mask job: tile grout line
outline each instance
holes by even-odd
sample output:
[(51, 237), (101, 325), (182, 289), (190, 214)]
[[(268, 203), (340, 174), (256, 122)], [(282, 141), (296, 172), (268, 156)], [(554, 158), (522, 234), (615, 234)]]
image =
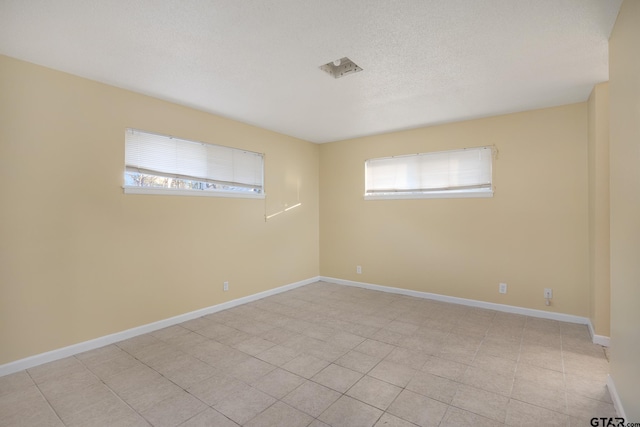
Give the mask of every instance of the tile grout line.
[[(518, 355), (516, 361), (516, 369), (515, 367), (513, 378), (509, 395), (509, 402), (512, 400), (518, 400), (513, 398), (513, 394), (517, 375), (518, 375), (518, 370), (521, 366), (520, 361), (522, 353), (524, 342), (524, 333), (528, 321), (528, 317), (525, 317), (525, 320), (523, 324), (519, 342)], [(508, 406), (506, 415), (508, 418), (509, 412)], [(507, 419), (506, 417), (505, 419), (505, 426)]]
[[(79, 360), (76, 356), (72, 356), (104, 386), (108, 389), (110, 393), (116, 397), (119, 401), (123, 403), (128, 407), (136, 414), (140, 416), (147, 424), (151, 425), (151, 423), (140, 413), (136, 410), (127, 402), (119, 396), (117, 392), (110, 387), (105, 381), (96, 374), (80, 359)], [(135, 359), (136, 358), (128, 353), (128, 354)], [(111, 358), (106, 361), (113, 359)]]
[(26, 373), (36, 387), (38, 391), (41, 396), (45, 401), (49, 407), (53, 412), (61, 423), (62, 425), (66, 426), (66, 423), (64, 422), (59, 414), (52, 405), (47, 398), (43, 393), (38, 384), (27, 370), (25, 370)]
[(560, 331), (561, 358), (562, 365), (563, 381), (564, 410), (568, 417), (572, 417), (569, 413), (568, 397), (567, 388), (567, 374), (565, 364), (565, 358), (564, 343), (562, 331)]
[[(403, 316), (397, 308), (402, 307), (402, 303), (407, 300), (412, 301), (407, 298), (395, 298), (387, 299), (383, 302), (375, 302), (371, 299), (367, 299), (365, 305), (366, 309), (356, 311), (357, 315), (353, 316), (348, 315), (349, 310), (353, 310), (352, 306), (358, 302), (356, 300), (361, 294), (351, 293), (344, 295), (336, 290), (332, 289), (334, 292), (329, 293), (333, 298), (327, 298), (326, 295), (322, 295), (314, 293), (305, 294), (301, 295), (305, 298), (300, 298), (297, 294), (294, 299), (298, 301), (302, 301), (307, 302), (312, 299), (320, 300), (313, 307), (309, 307), (310, 302), (307, 304), (301, 304), (292, 302), (291, 305), (281, 304), (284, 307), (289, 307), (298, 308), (304, 306), (308, 310), (312, 308), (314, 309), (310, 312), (307, 311), (307, 315), (300, 313), (296, 316), (294, 311), (287, 311), (288, 314), (283, 314), (282, 312), (265, 310), (259, 307), (251, 307), (255, 309), (255, 313), (250, 310), (241, 312), (252, 317), (247, 321), (254, 321), (261, 322), (252, 316), (259, 316), (268, 315), (269, 312), (280, 316), (288, 317), (293, 321), (301, 321), (312, 325), (306, 329), (314, 328), (319, 326), (322, 327), (329, 319), (325, 316), (321, 316), (317, 313), (322, 313), (322, 306), (329, 307), (337, 301), (340, 301), (339, 309), (333, 310), (334, 316), (338, 316), (338, 320), (345, 323), (329, 322), (329, 329), (333, 330), (335, 334), (341, 331), (361, 336), (365, 339), (363, 341), (370, 340), (386, 344), (394, 348), (392, 350), (379, 360), (377, 360), (375, 364), (365, 372), (355, 371), (362, 375), (359, 379), (346, 390), (340, 393), (339, 399), (347, 395), (347, 394), (359, 381), (370, 373), (384, 361), (389, 361), (389, 363), (396, 363), (400, 365), (405, 366), (403, 362), (393, 362), (388, 359), (391, 354), (396, 349), (402, 348), (411, 351), (416, 351), (411, 348), (402, 346), (399, 341), (396, 343), (392, 343), (373, 338), (376, 334), (383, 330), (387, 330), (390, 332), (394, 332), (394, 328), (386, 328), (393, 322), (398, 321), (415, 325), (412, 321), (404, 322)], [(560, 326), (560, 358), (562, 372), (564, 404), (564, 413), (561, 413), (554, 410), (512, 397), (516, 380), (516, 377), (526, 362), (522, 362), (522, 354), (525, 344), (525, 336), (523, 332), (525, 331), (528, 324), (536, 325), (535, 322), (531, 322), (530, 316), (524, 316), (525, 322), (523, 326), (520, 330), (521, 332), (518, 345), (518, 354), (516, 360), (516, 364), (508, 396), (510, 401), (517, 401), (529, 405), (543, 409), (547, 411), (570, 417), (568, 410), (568, 402), (567, 377), (567, 367), (565, 358), (569, 352), (566, 347), (568, 338), (571, 337), (570, 330), (565, 334)], [(434, 399), (428, 396), (423, 396), (447, 405), (447, 408), (456, 408), (482, 418), (485, 419), (493, 420), (475, 412), (453, 405), (453, 401), (460, 391), (459, 386), (464, 383), (464, 377), (468, 374), (470, 369), (474, 367), (483, 345), (488, 342), (489, 332), (491, 329), (491, 325), (496, 324), (496, 313), (493, 314), (489, 328), (485, 329), (480, 342), (474, 351), (470, 362), (461, 364), (464, 365), (464, 371), (462, 374), (462, 379), (452, 380), (447, 377), (441, 377), (440, 375), (431, 373), (423, 370), (423, 369), (431, 359), (440, 359), (453, 362), (455, 360), (440, 356), (442, 355), (436, 351), (433, 355), (431, 351), (424, 353), (428, 355), (428, 359), (422, 363), (420, 368), (415, 368), (409, 366), (415, 373), (420, 372), (425, 372), (432, 375), (450, 380), (457, 384), (455, 393), (454, 393), (450, 403), (448, 404), (437, 399)], [(380, 310), (385, 305), (394, 306), (392, 310), (386, 311), (384, 313), (381, 317), (384, 326), (380, 327), (377, 326), (375, 334), (365, 329), (372, 326), (367, 324), (359, 322), (359, 316), (364, 316), (368, 317), (376, 315), (376, 310)], [(155, 369), (143, 362), (131, 353), (123, 348), (119, 347), (117, 343), (113, 343), (119, 348), (123, 350), (137, 362), (141, 364), (176, 386), (181, 390), (194, 397), (199, 401), (205, 404), (205, 408), (204, 410), (193, 415), (188, 419), (180, 422), (183, 423), (202, 413), (207, 408), (212, 408), (208, 404), (190, 393), (184, 388)], [(198, 357), (182, 350), (182, 344), (173, 344), (165, 340), (167, 340), (175, 337), (171, 337), (162, 339), (154, 336), (156, 338), (162, 343), (175, 349), (185, 355), (200, 361), (209, 366), (216, 368), (214, 365), (211, 365)], [(140, 413), (134, 409), (129, 405), (94, 372), (80, 359), (75, 358), (84, 368), (90, 371), (94, 377), (98, 378), (101, 383), (109, 389), (112, 394), (116, 395), (119, 401), (123, 402), (137, 414), (142, 417)], [(304, 331), (297, 331), (286, 329), (290, 332), (303, 335), (307, 337), (321, 341), (326, 344), (331, 344), (331, 337), (326, 337), (323, 332), (320, 331), (321, 335), (304, 334)], [(347, 350), (339, 356), (328, 360), (324, 357), (320, 358), (329, 364), (327, 366), (334, 364), (339, 366), (336, 361), (350, 352), (355, 350), (356, 347), (343, 347)], [(44, 395), (38, 384), (36, 384), (31, 375), (27, 372), (33, 384), (36, 385), (39, 392), (43, 397), (49, 406), (54, 412), (60, 421), (64, 423), (49, 401)], [(407, 335), (399, 334), (407, 337), (417, 336), (416, 332), (427, 326), (425, 326), (430, 318), (426, 317), (418, 326), (418, 329)], [(207, 337), (199, 333), (199, 329), (194, 330), (184, 327), (182, 327), (190, 333), (193, 332), (211, 342), (220, 343), (217, 339)], [(250, 337), (257, 337), (263, 340), (262, 335), (268, 331), (258, 332), (260, 331), (246, 332), (238, 329), (232, 328), (238, 331), (246, 333)], [(445, 332), (444, 339), (455, 336), (456, 326), (454, 326), (442, 331)], [(289, 406), (286, 402), (274, 396), (275, 400), (274, 402), (254, 417), (258, 417), (278, 402), (282, 402)], [(400, 392), (387, 407), (387, 410), (402, 392), (408, 390), (407, 387), (411, 382), (411, 378), (403, 387), (400, 387)], [(222, 345), (232, 348), (245, 354), (252, 358), (260, 360), (257, 356), (238, 349), (227, 344), (221, 343)], [(351, 323), (356, 330), (358, 326), (362, 326), (361, 331), (366, 334), (360, 335), (360, 332), (354, 332), (354, 328), (345, 329), (343, 328), (349, 326), (347, 323)], [(263, 318), (262, 322), (265, 322), (273, 327), (272, 329), (283, 327), (270, 322), (269, 318)], [(288, 372), (292, 372), (279, 365), (268, 362), (263, 360), (263, 362), (273, 365), (276, 369), (282, 369)], [(405, 305), (404, 308), (411, 308), (411, 311), (419, 309), (419, 305), (412, 304), (410, 305)], [(352, 399), (380, 410), (380, 409), (361, 400), (351, 396), (347, 396)], [(232, 323), (229, 316), (226, 321), (216, 321), (216, 322), (227, 326)], [(439, 423), (442, 424), (446, 416), (448, 409), (447, 409), (444, 414)], [(546, 333), (542, 328), (536, 326), (536, 330)], [(384, 409), (378, 420), (388, 412)], [(318, 384), (315, 380), (304, 378), (305, 380)], [(450, 319), (443, 317), (446, 323), (451, 323)], [(242, 380), (238, 380), (252, 387), (254, 386)], [(601, 401), (598, 399), (589, 397), (588, 400)], [(459, 332), (464, 336), (464, 330), (460, 328)], [(535, 365), (531, 365), (541, 369), (546, 369), (546, 368)], [(391, 336), (388, 336), (388, 340), (397, 339)], [(291, 392), (299, 388), (302, 384), (290, 391)], [(389, 384), (396, 385), (383, 380), (379, 380)], [(310, 413), (311, 418), (318, 419), (322, 412), (318, 417), (313, 417)], [(280, 303), (275, 301), (271, 304), (278, 304)], [(277, 345), (282, 346), (282, 344), (277, 343), (273, 346)], [(533, 340), (531, 340), (531, 344), (535, 344)], [(478, 388), (478, 390), (484, 390), (484, 388)], [(334, 345), (341, 347), (338, 343)], [(267, 350), (267, 349), (260, 351), (261, 353)], [(436, 310), (436, 315), (440, 310)], [(289, 316), (293, 313), (293, 317)], [(536, 343), (538, 338), (532, 337), (536, 339)], [(611, 402), (603, 402), (609, 404)], [(507, 415), (508, 413), (508, 406), (507, 408)], [(438, 327), (436, 330), (440, 330)], [(386, 337), (380, 337), (384, 339)], [(397, 326), (402, 327), (402, 325)], [(351, 368), (343, 367), (349, 369)], [(504, 421), (506, 424), (506, 419)], [(232, 311), (233, 309), (228, 310)], [(436, 319), (437, 317), (432, 318)]]

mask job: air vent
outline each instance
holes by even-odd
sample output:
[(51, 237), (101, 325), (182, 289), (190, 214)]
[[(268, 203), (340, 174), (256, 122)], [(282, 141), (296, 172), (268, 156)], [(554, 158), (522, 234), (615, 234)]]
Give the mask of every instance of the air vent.
[(347, 57), (343, 57), (343, 58), (330, 62), (319, 67), (322, 70), (326, 72), (335, 78), (339, 78), (362, 71), (364, 70)]

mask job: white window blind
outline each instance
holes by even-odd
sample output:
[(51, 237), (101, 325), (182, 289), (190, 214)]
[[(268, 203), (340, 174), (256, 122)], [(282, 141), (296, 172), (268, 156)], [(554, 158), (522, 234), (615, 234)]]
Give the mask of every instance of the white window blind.
[(491, 147), (474, 148), (371, 159), (365, 162), (365, 199), (440, 197), (489, 197), (493, 194), (492, 185), (492, 151)]
[(150, 133), (134, 129), (127, 129), (125, 139), (125, 188), (163, 188), (177, 190), (250, 194), (263, 194), (263, 154), (233, 148)]

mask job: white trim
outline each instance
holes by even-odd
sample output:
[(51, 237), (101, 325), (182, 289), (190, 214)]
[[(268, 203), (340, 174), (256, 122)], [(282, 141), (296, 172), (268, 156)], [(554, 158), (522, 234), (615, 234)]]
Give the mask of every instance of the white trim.
[(371, 284), (328, 277), (320, 276), (320, 280), (348, 286), (360, 287), (367, 289), (428, 299), (451, 303), (481, 308), (547, 319), (582, 324), (588, 324), (589, 320), (588, 318), (561, 313), (549, 312), (540, 310), (487, 302), (444, 295), (391, 287)]
[(437, 191), (429, 192), (394, 193), (372, 194), (364, 194), (364, 200), (389, 200), (412, 199), (428, 199), (451, 198), (492, 198), (494, 193), (492, 188), (491, 190), (476, 191), (472, 190), (455, 190), (436, 192)]
[(123, 186), (124, 193), (127, 194), (150, 195), (161, 195), (184, 196), (216, 197), (231, 198), (261, 199), (265, 199), (266, 194), (262, 193), (248, 192), (243, 192), (203, 190), (177, 189), (166, 188), (148, 187)]
[(593, 343), (596, 344), (606, 347), (610, 347), (610, 337), (595, 334), (595, 330), (590, 319), (588, 319), (588, 327), (592, 340)]
[(621, 400), (619, 396), (612, 377), (609, 374), (607, 377), (607, 386), (614, 405), (614, 407), (619, 417), (626, 419), (627, 418), (624, 410), (622, 404)]
[(275, 288), (219, 304), (158, 321), (94, 339), (75, 344), (8, 363), (0, 366), (0, 377), (26, 369), (98, 348), (140, 335), (151, 332), (190, 320), (257, 300), (316, 282), (321, 279), (317, 276), (308, 279)]

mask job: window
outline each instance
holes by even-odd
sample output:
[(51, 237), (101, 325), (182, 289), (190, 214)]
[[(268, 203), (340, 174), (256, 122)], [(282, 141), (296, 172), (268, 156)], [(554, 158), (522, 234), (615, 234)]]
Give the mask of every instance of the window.
[(365, 200), (381, 199), (426, 198), (467, 197), (492, 197), (493, 193), (492, 182), (492, 151), (491, 147), (473, 148), (371, 159), (365, 162)]
[(127, 129), (125, 135), (125, 193), (199, 195), (231, 197), (263, 198), (263, 162), (264, 158), (262, 154), (238, 149), (155, 134), (133, 129)]

